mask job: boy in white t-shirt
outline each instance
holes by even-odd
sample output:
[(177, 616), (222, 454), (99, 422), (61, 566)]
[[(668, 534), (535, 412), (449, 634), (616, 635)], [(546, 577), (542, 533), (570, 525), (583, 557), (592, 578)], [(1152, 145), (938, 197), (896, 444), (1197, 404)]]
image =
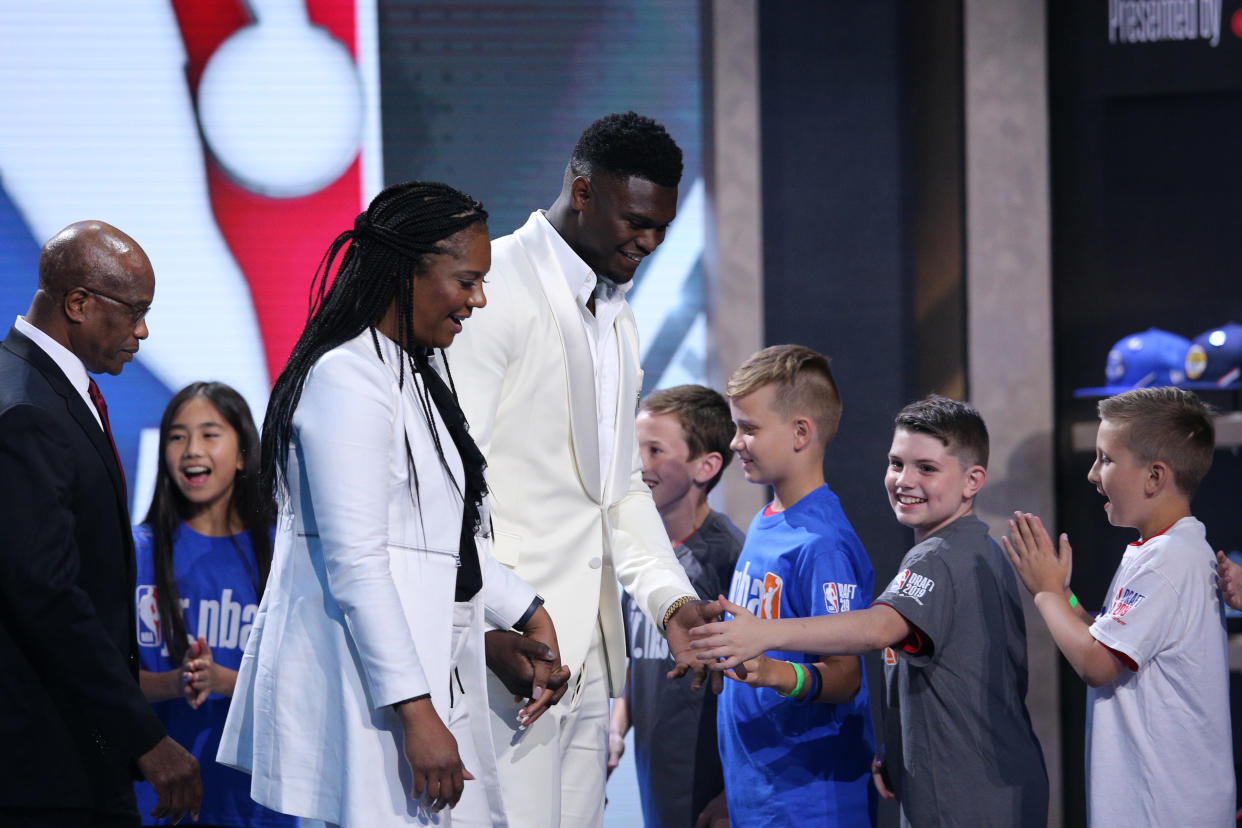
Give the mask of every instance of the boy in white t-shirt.
[(1003, 545), (1067, 661), (1088, 684), (1087, 755), (1088, 820), (1091, 825), (1234, 825), (1234, 787), (1225, 630), (1222, 605), (1216, 592), (1214, 552), (1205, 539), (1205, 526), (1191, 515), (1189, 500), (1213, 461), (1214, 431), (1209, 412), (1192, 392), (1168, 387), (1137, 389), (1100, 401), (1095, 461), (1087, 478), (1107, 500), (1104, 506), (1112, 525), (1136, 528), (1141, 538), (1127, 547), (1109, 588), (1106, 604), (1097, 617), (1088, 616), (1068, 587), (1072, 561), (1069, 539), (1062, 533), (1057, 551), (1038, 517), (1017, 512)]

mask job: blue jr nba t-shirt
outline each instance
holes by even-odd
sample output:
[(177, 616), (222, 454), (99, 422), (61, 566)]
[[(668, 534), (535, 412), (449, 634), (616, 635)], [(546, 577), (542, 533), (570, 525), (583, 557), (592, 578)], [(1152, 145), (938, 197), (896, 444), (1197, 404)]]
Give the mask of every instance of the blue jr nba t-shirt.
[[(869, 826), (875, 823), (875, 793), (870, 781), (870, 762), (874, 754), (874, 741), (865, 671), (858, 692), (850, 702), (840, 705), (793, 701), (768, 688), (755, 688), (727, 679), (718, 705), (717, 728), (731, 823), (738, 825), (795, 826)], [(835, 494), (822, 485), (781, 513), (759, 512), (751, 523), (732, 578), (729, 600), (766, 619), (828, 615), (869, 606), (875, 573)], [(819, 661), (818, 654), (768, 651), (768, 658), (805, 663)]]
[[(237, 671), (259, 606), (259, 575), (248, 532), (229, 537), (207, 537), (182, 524), (173, 538), (173, 568), (188, 637), (206, 639), (215, 663)], [(297, 826), (297, 818), (272, 812), (250, 800), (250, 776), (217, 763), (215, 758), (231, 699), (213, 692), (196, 711), (183, 698), (156, 702), (151, 705), (165, 725), (170, 737), (191, 752), (200, 764), (204, 794), (199, 819), (200, 824), (226, 826)], [(177, 667), (168, 654), (156, 602), (152, 535), (145, 525), (133, 528), (137, 568), (136, 607), (140, 668), (150, 672), (166, 672)], [(148, 816), (158, 799), (149, 784), (142, 782), (134, 785), (143, 824), (161, 824)]]

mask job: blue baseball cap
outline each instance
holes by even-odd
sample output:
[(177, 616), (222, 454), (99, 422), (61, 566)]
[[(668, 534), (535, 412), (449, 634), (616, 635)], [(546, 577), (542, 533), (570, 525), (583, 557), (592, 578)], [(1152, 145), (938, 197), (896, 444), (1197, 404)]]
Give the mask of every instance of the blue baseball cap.
[(1198, 389), (1225, 389), (1242, 388), (1242, 325), (1230, 322), (1206, 331), (1195, 338), (1188, 349), (1185, 359), (1185, 372), (1188, 380), (1187, 387)]
[[(1098, 397), (1109, 396), (1142, 387), (1175, 386), (1185, 385), (1187, 356), (1191, 343), (1186, 337), (1153, 327), (1145, 331), (1128, 336), (1117, 342), (1109, 352), (1105, 371), (1107, 384), (1101, 387), (1081, 388), (1074, 392), (1074, 397)], [(1238, 342), (1242, 345), (1242, 329), (1240, 329)]]

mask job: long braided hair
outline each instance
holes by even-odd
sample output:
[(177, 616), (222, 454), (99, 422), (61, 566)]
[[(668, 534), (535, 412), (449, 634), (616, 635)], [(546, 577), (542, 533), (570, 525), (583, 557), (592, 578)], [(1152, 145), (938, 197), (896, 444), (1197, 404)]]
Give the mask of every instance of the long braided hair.
[[(462, 565), (458, 575), (458, 601), (475, 593), (482, 582), (473, 538), (481, 529), (480, 505), (486, 492), (483, 457), (470, 436), (453, 387), (446, 385), (429, 361), (429, 352), (416, 342), (413, 326), (413, 285), (428, 255), (447, 251), (440, 243), (468, 227), (486, 224), (487, 214), (479, 202), (451, 187), (440, 183), (409, 182), (385, 188), (356, 219), (353, 228), (337, 235), (322, 259), (313, 282), (307, 323), (270, 395), (262, 436), (262, 472), (265, 489), (275, 494), (284, 481), (294, 416), (308, 372), (322, 355), (370, 329), (379, 359), (383, 360), (374, 326), (396, 301), (403, 358), (397, 367), (399, 384), (404, 387), (407, 369), (422, 378), (421, 405), (443, 469), (449, 470), (432, 416), (432, 407), (439, 413), (461, 457), (466, 479), (458, 487), (463, 498)], [(418, 473), (407, 439), (406, 451), (417, 497)], [(329, 277), (339, 256), (339, 265), (334, 280)]]
[[(187, 632), (174, 573), (174, 540), (191, 511), (191, 505), (175, 484), (165, 459), (169, 434), (173, 419), (184, 403), (201, 396), (213, 405), (236, 434), (243, 467), (236, 471), (229, 508), (241, 522), (249, 537), (255, 563), (255, 594), (261, 598), (269, 574), (272, 552), (270, 534), (274, 519), (273, 503), (268, 490), (261, 488), (259, 470), (259, 438), (247, 402), (231, 387), (221, 382), (195, 382), (182, 389), (169, 402), (161, 419), (157, 470), (153, 498), (144, 521), (152, 536), (153, 565), (157, 607), (166, 645), (172, 662), (180, 664), (188, 648)], [(241, 556), (241, 549), (234, 540), (233, 545)]]

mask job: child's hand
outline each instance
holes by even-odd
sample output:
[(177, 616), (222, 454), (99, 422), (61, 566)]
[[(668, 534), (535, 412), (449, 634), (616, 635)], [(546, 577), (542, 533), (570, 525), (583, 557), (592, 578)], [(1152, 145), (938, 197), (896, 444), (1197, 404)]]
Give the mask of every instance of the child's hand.
[(755, 658), (746, 661), (735, 669), (724, 669), (724, 675), (731, 679), (748, 685), (752, 687), (776, 687), (780, 679), (774, 673), (780, 666), (789, 662), (776, 661), (761, 654)]
[(616, 730), (610, 729), (609, 733), (608, 750), (608, 756), (606, 766), (606, 777), (610, 776), (613, 771), (619, 764), (625, 752), (625, 747), (624, 734)]
[(1242, 568), (1233, 562), (1221, 551), (1217, 551), (1217, 575), (1218, 587), (1222, 597), (1228, 606), (1236, 610), (1242, 611)]
[(730, 823), (728, 813), (727, 799), (723, 790), (707, 804), (696, 820), (693, 828), (729, 828)]
[(1072, 551), (1067, 537), (1064, 533), (1060, 536), (1059, 553), (1053, 547), (1051, 538), (1038, 517), (1029, 513), (1015, 512), (1013, 519), (1009, 520), (1010, 535), (1002, 538), (1001, 542), (1018, 575), (1030, 592), (1035, 596), (1046, 591), (1063, 595), (1072, 570)]
[(214, 666), (211, 650), (204, 637), (200, 636), (196, 641), (192, 642), (183, 660), (181, 670), (184, 683), (183, 692), (190, 707), (196, 709), (204, 702), (213, 690)]
[[(698, 660), (708, 662), (712, 670), (723, 671), (737, 666), (763, 653), (766, 649), (762, 622), (743, 607), (734, 604), (720, 595), (708, 608), (716, 608), (734, 614), (733, 620), (707, 623), (690, 631), (691, 648), (696, 651)], [(744, 666), (742, 675), (749, 671)]]
[(876, 754), (871, 765), (871, 772), (874, 784), (880, 797), (884, 799), (895, 799), (895, 795), (891, 788), (892, 786), (882, 752)]

